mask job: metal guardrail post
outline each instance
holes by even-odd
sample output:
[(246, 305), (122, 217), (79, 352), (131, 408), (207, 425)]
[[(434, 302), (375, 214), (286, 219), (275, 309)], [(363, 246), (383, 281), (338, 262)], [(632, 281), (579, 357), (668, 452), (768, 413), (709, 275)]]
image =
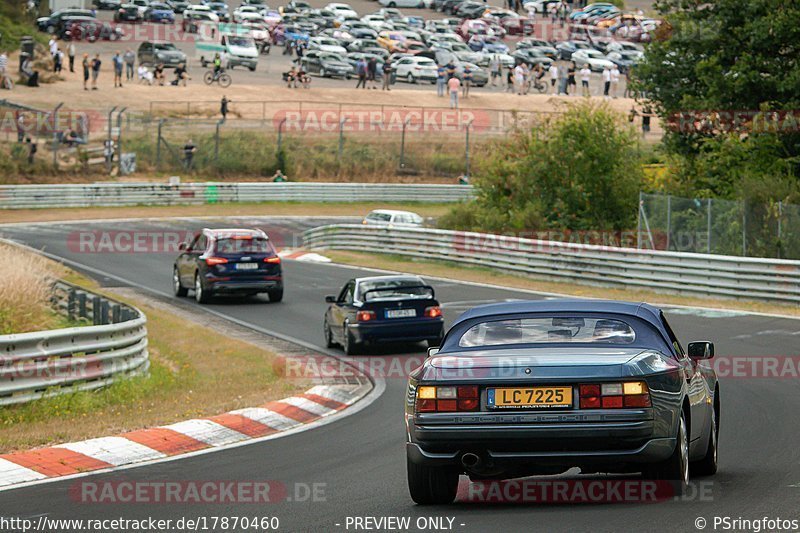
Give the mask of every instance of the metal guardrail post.
[(86, 297), (87, 296), (85, 292), (82, 291), (78, 293), (78, 316), (83, 319), (88, 318), (87, 314)]
[(67, 293), (68, 297), (67, 308), (67, 316), (69, 320), (75, 320), (76, 296), (76, 292), (74, 288), (70, 288)]
[(107, 153), (111, 148), (112, 144), (112, 126), (113, 114), (116, 110), (118, 106), (114, 106), (109, 112), (107, 118), (108, 123), (107, 130), (107, 146), (104, 150), (103, 153), (106, 158), (106, 163), (107, 173), (110, 174), (112, 169), (111, 166), (112, 165), (111, 158)]
[(64, 105), (63, 102), (57, 105), (54, 109), (53, 114), (53, 165), (55, 169), (58, 169), (58, 146), (59, 142), (58, 131), (58, 112), (60, 108)]
[(113, 304), (111, 307), (111, 323), (119, 323), (121, 320), (121, 306), (118, 304)]
[(123, 107), (117, 114), (117, 129), (118, 133), (117, 142), (117, 154), (118, 176), (122, 176), (122, 118), (123, 114), (127, 109), (127, 107)]
[(337, 157), (337, 164), (340, 164), (343, 153), (344, 136), (343, 135), (344, 129), (344, 125), (349, 119), (349, 117), (341, 117), (339, 123), (339, 139)]
[(92, 320), (94, 325), (102, 325), (102, 298), (98, 295), (92, 295)]

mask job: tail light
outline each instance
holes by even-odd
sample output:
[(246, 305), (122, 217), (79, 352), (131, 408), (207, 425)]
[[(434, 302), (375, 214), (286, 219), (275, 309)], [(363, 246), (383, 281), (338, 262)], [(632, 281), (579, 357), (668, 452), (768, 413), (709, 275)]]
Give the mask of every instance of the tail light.
[(440, 307), (438, 306), (431, 306), (426, 308), (424, 312), (424, 316), (430, 318), (437, 318), (442, 316), (442, 312)]
[(374, 311), (362, 310), (357, 312), (356, 316), (357, 322), (365, 322), (373, 320), (377, 317)]
[(630, 382), (595, 384), (584, 384), (579, 386), (580, 409), (606, 409), (651, 407), (651, 401), (649, 390), (646, 383), (642, 381)]
[(211, 266), (228, 263), (228, 259), (219, 257), (209, 257), (205, 259), (207, 265)]
[(479, 390), (478, 386), (472, 385), (460, 386), (450, 386), (444, 387), (422, 386), (417, 389), (416, 402), (416, 412), (438, 412), (477, 411), (480, 407)]
[(265, 264), (266, 263), (275, 264), (280, 264), (282, 259), (278, 256), (272, 256), (264, 259)]

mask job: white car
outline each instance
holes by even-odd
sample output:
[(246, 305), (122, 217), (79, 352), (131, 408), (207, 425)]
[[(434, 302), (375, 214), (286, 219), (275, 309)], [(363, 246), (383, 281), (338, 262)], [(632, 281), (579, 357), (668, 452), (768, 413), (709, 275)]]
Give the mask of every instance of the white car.
[(346, 55), (347, 51), (343, 46), (341, 46), (337, 40), (332, 38), (320, 36), (310, 37), (308, 41), (308, 48), (342, 55), (342, 56)]
[(422, 217), (415, 213), (406, 211), (378, 209), (371, 212), (363, 219), (362, 224), (367, 225), (392, 226), (421, 227), (424, 221)]
[(416, 83), (419, 81), (424, 81), (436, 83), (438, 66), (434, 60), (424, 57), (410, 56), (399, 59), (395, 64), (395, 68), (396, 78), (411, 83)]
[(260, 13), (254, 12), (234, 12), (233, 16), (233, 20), (238, 23), (264, 23), (264, 17)]
[(378, 2), (381, 6), (393, 8), (397, 7), (416, 8), (424, 8), (425, 4), (424, 0), (378, 0)]
[(591, 70), (597, 72), (602, 71), (606, 68), (610, 69), (614, 66), (613, 62), (605, 58), (605, 56), (598, 50), (581, 49), (573, 52), (571, 59), (580, 69), (584, 64), (588, 64)]
[(150, 0), (130, 0), (130, 4), (137, 6), (137, 9), (140, 15), (143, 17), (145, 12), (148, 8), (150, 4)]
[(392, 29), (391, 23), (385, 19), (380, 15), (376, 14), (370, 14), (362, 17), (361, 21), (367, 24), (376, 31), (379, 32), (385, 30)]
[(349, 4), (343, 3), (329, 3), (323, 8), (331, 11), (339, 17), (343, 17), (348, 16), (358, 18), (358, 14)]

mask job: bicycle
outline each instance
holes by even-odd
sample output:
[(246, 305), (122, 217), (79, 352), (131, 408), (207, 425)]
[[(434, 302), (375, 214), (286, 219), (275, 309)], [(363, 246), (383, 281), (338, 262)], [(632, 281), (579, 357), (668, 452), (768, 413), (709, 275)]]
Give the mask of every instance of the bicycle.
[(232, 80), (229, 74), (223, 70), (216, 72), (214, 70), (210, 70), (205, 73), (204, 77), (204, 81), (207, 85), (211, 85), (216, 81), (221, 87), (226, 88), (230, 86), (232, 82)]

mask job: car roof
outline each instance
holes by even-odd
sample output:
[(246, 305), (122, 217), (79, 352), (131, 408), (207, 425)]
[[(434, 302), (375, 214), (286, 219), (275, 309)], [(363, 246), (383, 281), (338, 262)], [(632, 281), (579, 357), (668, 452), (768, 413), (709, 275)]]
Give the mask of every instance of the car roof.
[[(396, 214), (410, 214), (415, 215), (417, 214), (410, 211), (399, 210), (383, 209), (377, 209), (370, 212), (371, 213), (375, 213), (395, 215)], [(417, 57), (415, 56), (407, 56), (410, 57)]]
[(356, 278), (355, 281), (358, 284), (366, 282), (379, 281), (392, 281), (409, 280), (417, 282), (423, 283), (422, 278), (416, 275), (386, 275), (384, 276), (375, 276)]
[(238, 228), (217, 228), (213, 229), (205, 228), (202, 231), (214, 237), (237, 235), (248, 235), (269, 238), (264, 231), (260, 229)]

